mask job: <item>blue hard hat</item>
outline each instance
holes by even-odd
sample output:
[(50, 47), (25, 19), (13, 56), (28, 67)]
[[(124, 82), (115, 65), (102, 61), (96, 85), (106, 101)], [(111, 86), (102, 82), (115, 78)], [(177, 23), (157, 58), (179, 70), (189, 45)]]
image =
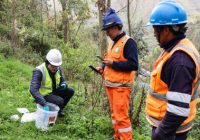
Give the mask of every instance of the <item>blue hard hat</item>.
[(102, 21), (103, 25), (102, 26), (102, 30), (106, 30), (111, 27), (118, 25), (123, 26), (123, 24), (121, 20), (117, 14), (116, 13), (114, 9), (110, 8), (109, 8), (106, 13), (104, 17), (103, 15)]
[(160, 25), (175, 25), (187, 23), (187, 14), (185, 10), (180, 4), (173, 0), (165, 0), (161, 2), (160, 2), (153, 10), (150, 17), (149, 22), (147, 25), (155, 25), (153, 26)]

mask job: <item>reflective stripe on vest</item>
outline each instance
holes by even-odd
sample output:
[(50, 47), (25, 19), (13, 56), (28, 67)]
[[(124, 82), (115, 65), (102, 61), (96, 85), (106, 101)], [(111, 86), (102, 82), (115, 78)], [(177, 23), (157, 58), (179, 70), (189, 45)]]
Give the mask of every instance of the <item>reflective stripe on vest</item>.
[[(160, 100), (162, 100), (167, 101), (166, 94), (162, 94), (154, 92), (153, 91), (151, 88), (149, 91), (149, 95), (150, 95)], [(199, 98), (198, 90), (196, 90), (196, 92), (193, 96), (192, 94), (191, 101), (192, 101)], [(197, 86), (197, 88), (198, 88), (198, 87)]]
[[(193, 121), (192, 121), (187, 124), (179, 127), (176, 131), (176, 133), (180, 133), (190, 130), (192, 127)], [(148, 119), (150, 123), (151, 121), (151, 125), (156, 126), (154, 127), (158, 127), (161, 122), (161, 121), (158, 120), (148, 115), (146, 115), (147, 121)]]
[[(35, 68), (39, 70), (42, 72), (43, 78), (42, 76), (41, 86), (39, 90), (40, 94), (43, 95), (47, 95), (52, 92), (52, 81), (49, 74), (47, 69), (45, 63), (44, 63), (39, 66)], [(56, 83), (56, 89), (58, 86), (60, 81), (60, 77), (61, 77), (59, 73), (59, 70), (58, 70), (55, 75)]]
[[(134, 71), (123, 71), (112, 69), (113, 68), (109, 66), (105, 66), (103, 74), (103, 77), (105, 81), (106, 86), (115, 87), (123, 87), (121, 86), (129, 87), (129, 83), (132, 83), (134, 79)], [(126, 35), (125, 35), (117, 41), (114, 45), (115, 46), (110, 45), (106, 54), (105, 55), (105, 59), (114, 60), (112, 61), (121, 62), (125, 62), (129, 61), (124, 57), (123, 51), (124, 53), (124, 47), (127, 41), (130, 37)]]

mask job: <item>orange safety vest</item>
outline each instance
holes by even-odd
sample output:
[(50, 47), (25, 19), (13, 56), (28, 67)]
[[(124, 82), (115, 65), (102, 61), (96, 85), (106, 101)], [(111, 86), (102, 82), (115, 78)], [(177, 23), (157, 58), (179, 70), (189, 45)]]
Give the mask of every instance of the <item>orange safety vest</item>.
[(195, 47), (190, 40), (186, 39), (183, 39), (169, 52), (166, 51), (162, 53), (160, 57), (158, 58), (154, 64), (152, 73), (151, 74), (150, 91), (148, 95), (147, 94), (146, 105), (146, 117), (149, 123), (154, 126), (157, 127), (165, 115), (165, 114), (167, 110), (167, 104), (166, 95), (169, 90), (167, 84), (162, 81), (161, 78), (161, 74), (163, 66), (173, 54), (174, 52), (178, 51), (182, 51), (189, 55), (193, 60), (196, 66), (196, 76), (193, 82), (192, 87), (192, 97), (189, 105), (190, 107), (190, 111), (189, 115), (186, 120), (182, 123), (180, 127), (178, 128), (176, 133), (181, 133), (191, 129), (193, 119), (195, 118), (196, 112), (196, 105), (198, 100), (197, 100), (199, 96), (198, 93), (198, 88), (200, 80), (200, 56), (198, 52)]
[[(112, 69), (113, 68), (109, 66), (105, 66), (103, 74), (105, 85), (112, 87), (125, 86), (130, 86), (132, 83), (134, 79), (134, 71), (123, 71)], [(105, 59), (113, 60), (114, 61), (119, 62), (124, 62), (129, 61), (124, 57), (123, 53), (124, 51), (124, 47), (127, 41), (130, 37), (126, 35), (125, 35), (116, 42), (114, 46), (112, 46), (112, 43), (108, 48), (108, 50), (106, 54), (105, 55)]]

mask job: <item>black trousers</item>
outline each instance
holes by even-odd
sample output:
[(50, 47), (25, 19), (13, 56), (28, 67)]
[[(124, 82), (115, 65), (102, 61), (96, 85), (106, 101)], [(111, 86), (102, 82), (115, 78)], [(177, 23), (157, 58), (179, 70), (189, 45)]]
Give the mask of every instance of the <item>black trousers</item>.
[(182, 132), (184, 133), (180, 133), (173, 135), (161, 136), (161, 135), (155, 139), (154, 137), (155, 133), (156, 127), (152, 127), (152, 140), (186, 140), (187, 138), (187, 133), (190, 131)]
[(65, 89), (67, 90), (57, 90), (52, 93), (48, 95), (44, 96), (44, 99), (48, 102), (58, 105), (60, 109), (60, 111), (62, 111), (69, 101), (74, 94), (74, 90), (70, 88)]

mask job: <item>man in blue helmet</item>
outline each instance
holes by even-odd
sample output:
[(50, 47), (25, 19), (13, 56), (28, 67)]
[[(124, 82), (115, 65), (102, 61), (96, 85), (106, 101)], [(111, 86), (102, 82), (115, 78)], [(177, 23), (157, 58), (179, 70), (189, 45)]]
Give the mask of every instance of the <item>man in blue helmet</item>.
[(102, 62), (104, 66), (96, 68), (103, 74), (104, 82), (106, 89), (107, 95), (109, 100), (112, 120), (112, 124), (114, 129), (114, 140), (132, 140), (132, 129), (130, 119), (128, 113), (129, 103), (131, 91), (131, 86), (134, 80), (134, 71), (138, 71), (138, 61), (137, 46), (134, 40), (128, 36), (122, 30), (123, 24), (121, 20), (113, 9), (108, 9), (108, 10), (103, 18), (103, 25), (102, 30), (106, 32), (107, 36), (109, 36), (113, 42), (109, 45), (108, 50)]
[(150, 17), (149, 25), (152, 25), (154, 30), (154, 35), (163, 51), (153, 65), (153, 70), (151, 74), (150, 90), (146, 100), (146, 117), (148, 121), (152, 126), (152, 140), (186, 140), (188, 131), (192, 128), (192, 121), (194, 120), (196, 112), (196, 107), (198, 95), (198, 88), (200, 80), (200, 57), (199, 53), (191, 41), (187, 39), (185, 34), (186, 30), (187, 16), (186, 12), (182, 6), (178, 3), (172, 0), (167, 0), (158, 4), (153, 10)]

